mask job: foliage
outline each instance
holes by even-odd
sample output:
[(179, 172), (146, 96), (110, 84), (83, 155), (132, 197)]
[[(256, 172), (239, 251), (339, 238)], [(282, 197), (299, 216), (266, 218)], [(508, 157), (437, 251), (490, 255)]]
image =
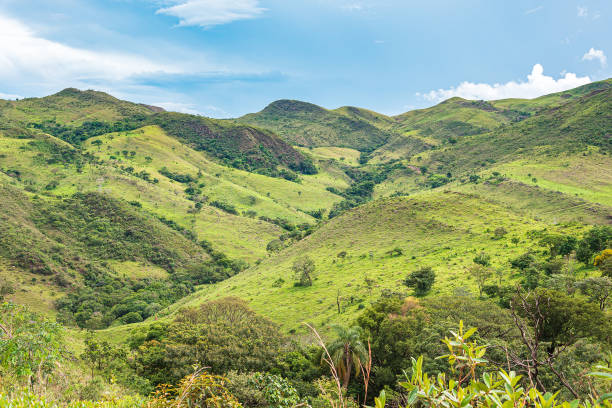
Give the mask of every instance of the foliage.
[(63, 360), (65, 351), (63, 339), (63, 330), (61, 326), (42, 318), (23, 307), (8, 302), (0, 304), (0, 377), (11, 378), (15, 381), (14, 385), (23, 384), (36, 389), (40, 392), (46, 386), (49, 379), (53, 374), (58, 363)]
[(293, 263), (292, 270), (298, 281), (299, 286), (312, 286), (313, 275), (315, 271), (315, 263), (311, 258), (307, 257), (303, 257), (298, 259)]
[(415, 294), (418, 296), (423, 296), (427, 294), (430, 290), (433, 285), (436, 276), (435, 273), (431, 267), (423, 267), (413, 272), (405, 279), (404, 283), (406, 286), (414, 288)]
[(594, 277), (587, 278), (576, 283), (576, 287), (593, 302), (597, 303), (602, 311), (606, 309), (608, 299), (612, 292), (612, 279), (606, 276)]
[(72, 401), (67, 404), (60, 404), (52, 400), (28, 391), (23, 391), (11, 396), (7, 396), (0, 390), (0, 407), (5, 408), (96, 408), (146, 408), (146, 402), (144, 398), (132, 396), (117, 398), (113, 398), (109, 400), (99, 401), (88, 401), (76, 400)]
[(612, 278), (612, 249), (606, 249), (601, 252), (601, 254), (595, 257), (594, 264), (597, 267), (601, 270), (602, 275), (607, 277)]
[(210, 205), (214, 207), (218, 208), (230, 214), (236, 215), (239, 213), (238, 212), (234, 206), (230, 204), (220, 201), (215, 200), (215, 201), (210, 202)]
[(152, 384), (173, 383), (189, 373), (193, 364), (208, 367), (212, 373), (224, 373), (230, 370), (265, 371), (271, 369), (285, 345), (285, 338), (278, 330), (277, 326), (268, 320), (255, 314), (242, 300), (235, 298), (226, 298), (205, 303), (197, 308), (182, 309), (177, 315), (175, 319), (168, 327), (161, 330), (154, 328), (154, 332), (143, 336), (139, 335), (140, 341), (132, 341), (133, 346), (137, 347), (135, 361), (137, 372), (142, 376), (150, 380)]
[(254, 374), (251, 379), (251, 383), (254, 387), (262, 392), (268, 406), (282, 408), (291, 408), (301, 403), (301, 399), (296, 389), (292, 387), (286, 379), (278, 375), (259, 372)]
[[(449, 378), (442, 372), (436, 377), (430, 376), (423, 371), (423, 358), (413, 359), (412, 364), (412, 375), (406, 375), (405, 381), (400, 381), (399, 385), (406, 390), (406, 405), (445, 406), (461, 407), (466, 406), (500, 407), (515, 406), (532, 406), (540, 408), (549, 407), (564, 407), (577, 406), (584, 407), (601, 406), (601, 401), (595, 402), (597, 396), (581, 405), (578, 401), (571, 403), (559, 400), (556, 394), (542, 392), (533, 387), (523, 387), (520, 381), (521, 377), (513, 371), (507, 372), (501, 369), (494, 371), (485, 371), (480, 377), (478, 373), (482, 368), (487, 369), (488, 362), (484, 357), (487, 347), (468, 340), (475, 333), (476, 329), (464, 331), (462, 321), (457, 332), (452, 332), (452, 338), (446, 337), (443, 341), (448, 347), (448, 354), (442, 357), (447, 358), (454, 374), (453, 378)], [(386, 402), (384, 393), (376, 403), (382, 408)]]
[(548, 247), (549, 251), (550, 258), (554, 258), (559, 255), (564, 256), (568, 255), (575, 249), (577, 242), (576, 238), (572, 236), (553, 234), (547, 234), (542, 237), (540, 241), (540, 245), (543, 246)]
[(327, 350), (335, 367), (338, 374), (342, 379), (343, 388), (347, 388), (350, 380), (352, 367), (354, 367), (354, 376), (357, 377), (361, 372), (361, 365), (367, 361), (367, 351), (361, 339), (362, 335), (362, 330), (360, 326), (346, 327), (335, 325), (333, 328), (336, 335), (336, 339), (327, 345)]
[(476, 264), (486, 267), (490, 266), (491, 262), (491, 256), (483, 252), (480, 252), (475, 258), (474, 256), (473, 262)]
[(210, 408), (238, 408), (243, 407), (227, 389), (226, 381), (225, 377), (210, 374), (202, 370), (197, 370), (196, 372), (183, 378), (177, 386), (163, 385), (159, 387), (151, 398), (147, 403), (147, 408), (189, 408), (193, 407)]
[(468, 274), (477, 282), (479, 292), (479, 296), (482, 297), (483, 293), (483, 289), (487, 282), (492, 277), (493, 273), (492, 269), (482, 264), (478, 263), (474, 263), (473, 265), (468, 268)]
[(612, 226), (595, 226), (585, 234), (583, 238), (578, 242), (576, 252), (576, 258), (580, 261), (586, 264), (590, 264), (594, 255), (612, 246)]
[(159, 171), (159, 173), (167, 177), (172, 180), (176, 181), (180, 183), (190, 183), (195, 181), (195, 180), (191, 175), (187, 174), (182, 174), (173, 172), (169, 170), (165, 167), (162, 167)]

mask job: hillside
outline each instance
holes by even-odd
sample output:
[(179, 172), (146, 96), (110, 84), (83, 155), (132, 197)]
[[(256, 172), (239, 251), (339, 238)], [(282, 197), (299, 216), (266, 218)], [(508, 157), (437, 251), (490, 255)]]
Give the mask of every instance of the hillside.
[[(306, 321), (323, 328), (355, 318), (361, 309), (383, 293), (409, 291), (400, 284), (408, 273), (423, 266), (432, 266), (437, 274), (431, 295), (470, 293), (477, 291), (475, 282), (466, 276), (466, 268), (473, 263), (472, 259), (482, 251), (490, 255), (492, 267), (502, 272), (490, 279), (508, 284), (520, 278), (508, 269), (510, 259), (530, 250), (539, 251), (538, 243), (525, 235), (531, 231), (542, 230), (578, 235), (585, 227), (577, 225), (553, 226), (484, 200), (479, 195), (440, 191), (414, 196), (379, 200), (349, 211), (327, 223), (310, 236), (275, 256), (248, 270), (223, 282), (204, 288), (177, 303), (170, 310), (225, 296), (237, 296), (246, 300), (257, 311), (282, 324), (285, 330), (303, 331), (302, 322)], [(296, 279), (291, 269), (293, 261), (304, 256), (312, 258), (316, 265), (315, 278), (312, 287), (294, 287)], [(501, 239), (494, 239), (494, 230), (502, 226), (508, 233)], [(340, 297), (340, 313), (338, 309), (338, 297)]]
[[(269, 131), (242, 124), (156, 110), (116, 99), (104, 93), (69, 89), (48, 97), (9, 102), (2, 111), (4, 121), (18, 131), (0, 135), (0, 174), (13, 195), (43, 197), (42, 201), (25, 200), (23, 206), (32, 211), (43, 204), (103, 194), (104, 200), (132, 203), (126, 207), (138, 217), (164, 223), (190, 243), (208, 242), (204, 247), (195, 245), (200, 261), (206, 263), (211, 249), (233, 260), (255, 265), (234, 280), (264, 271), (271, 276), (287, 273), (291, 253), (307, 243), (318, 251), (325, 246), (316, 237), (335, 237), (339, 230), (355, 228), (351, 236), (367, 236), (368, 222), (358, 216), (340, 229), (335, 218), (301, 241), (307, 230), (332, 210), (336, 215), (363, 201), (404, 194), (415, 200), (433, 188), (435, 201), (446, 190), (470, 198), (470, 204), (455, 199), (467, 225), (471, 209), (482, 205), (488, 211), (507, 212), (501, 217), (544, 226), (558, 223), (609, 224), (612, 211), (611, 166), (606, 130), (611, 122), (609, 80), (564, 93), (571, 96), (552, 95), (525, 102), (510, 101), (476, 102), (455, 98), (428, 109), (411, 112), (392, 118), (359, 108), (345, 107), (332, 111), (304, 103), (280, 100), (265, 109), (266, 115), (274, 112), (323, 126), (327, 135), (334, 134), (326, 146), (293, 148)], [(53, 277), (45, 280), (44, 292), (67, 293), (58, 281), (78, 288), (84, 285), (82, 270), (65, 269), (66, 261), (53, 260), (49, 254), (55, 244), (38, 227), (20, 232), (33, 216), (7, 209), (4, 224), (22, 239), (33, 239), (27, 246), (39, 255), (36, 262), (24, 263), (13, 247), (5, 247), (2, 263), (7, 277), (11, 267), (30, 275), (35, 264)], [(133, 258), (114, 260), (92, 252), (88, 263), (107, 263), (104, 273), (146, 276), (141, 270), (154, 271), (155, 278), (167, 279), (171, 268), (154, 264), (152, 260), (135, 254)], [(350, 145), (365, 134), (369, 125), (394, 135), (370, 157), (369, 164), (363, 165), (363, 145)], [(392, 250), (376, 236), (369, 237), (379, 251)], [(66, 245), (70, 254), (87, 251), (71, 240)], [(47, 295), (42, 311), (55, 314), (55, 307)], [(288, 248), (277, 254), (266, 249), (271, 242)], [(81, 131), (89, 119), (102, 124), (88, 132)], [(351, 125), (338, 132), (346, 120), (364, 125), (352, 131)], [(385, 164), (385, 152), (393, 151), (392, 165)], [(411, 243), (413, 230), (400, 232)], [(181, 249), (174, 265), (187, 258)], [(372, 180), (372, 193), (360, 188)], [(379, 233), (393, 228), (382, 222)], [(165, 246), (173, 251), (179, 244), (173, 242)], [(208, 288), (205, 292), (233, 294)], [(337, 253), (328, 253), (324, 258), (333, 260)], [(370, 251), (359, 247), (360, 256)], [(52, 207), (58, 213), (68, 208)], [(58, 127), (46, 125), (52, 119)]]
[(24, 125), (33, 124), (40, 124), (46, 122), (53, 122), (58, 124), (78, 126), (86, 122), (97, 121), (114, 122), (129, 117), (139, 115), (149, 115), (161, 109), (120, 100), (103, 92), (89, 90), (83, 91), (73, 88), (67, 88), (55, 94), (40, 98), (30, 98), (14, 101), (0, 101), (0, 123), (10, 122)]
[(352, 148), (362, 151), (370, 151), (383, 144), (391, 137), (390, 127), (393, 121), (384, 115), (358, 108), (346, 107), (333, 110), (328, 110), (313, 104), (291, 100), (280, 100), (270, 104), (260, 112), (246, 115), (237, 119), (237, 121), (272, 130), (290, 144), (308, 147), (319, 147), (332, 146)]

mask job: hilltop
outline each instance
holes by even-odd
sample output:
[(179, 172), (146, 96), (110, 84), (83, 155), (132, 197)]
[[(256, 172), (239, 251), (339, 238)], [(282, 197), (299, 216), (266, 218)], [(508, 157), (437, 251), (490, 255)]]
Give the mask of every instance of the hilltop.
[(280, 100), (270, 104), (260, 112), (246, 115), (236, 120), (237, 121), (273, 130), (286, 141), (292, 144), (307, 147), (321, 147), (332, 146), (353, 148), (362, 151), (370, 151), (382, 145), (391, 137), (391, 133), (388, 129), (393, 121), (387, 116), (363, 109), (351, 107), (345, 107), (334, 110), (328, 110), (313, 104), (291, 100)]

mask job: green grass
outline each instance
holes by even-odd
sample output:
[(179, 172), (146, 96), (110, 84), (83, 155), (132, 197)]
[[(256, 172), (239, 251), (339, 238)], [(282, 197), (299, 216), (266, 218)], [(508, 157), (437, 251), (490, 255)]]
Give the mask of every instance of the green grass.
[(536, 185), (545, 189), (556, 191), (575, 196), (587, 201), (612, 207), (612, 158), (608, 155), (602, 155), (596, 149), (577, 155), (561, 155), (544, 161), (538, 158), (518, 160), (498, 166), (496, 170), (510, 178), (531, 185)]
[(153, 279), (165, 279), (169, 277), (168, 272), (162, 268), (155, 265), (141, 262), (129, 261), (109, 261), (110, 268), (119, 276), (124, 276), (131, 279), (136, 279), (136, 280), (148, 278)]
[(311, 156), (319, 161), (332, 159), (351, 166), (359, 166), (359, 161), (360, 153), (358, 150), (349, 148), (337, 147), (332, 146), (332, 147), (302, 148), (299, 149), (311, 155)]
[[(184, 192), (186, 186), (160, 175), (158, 170), (166, 166), (174, 172), (196, 175), (201, 172), (199, 183), (204, 183), (203, 193), (211, 201), (218, 200), (235, 205), (239, 211), (254, 211), (260, 216), (286, 219), (294, 223), (313, 222), (313, 218), (303, 212), (330, 207), (341, 198), (325, 190), (326, 186), (338, 184), (325, 172), (311, 176), (301, 176), (301, 182), (297, 183), (230, 168), (218, 164), (205, 155), (182, 144), (154, 125), (131, 132), (124, 132), (97, 137), (85, 143), (84, 148), (104, 161), (102, 165), (85, 165), (79, 174), (75, 165), (60, 163), (47, 164), (48, 153), (29, 145), (34, 140), (0, 137), (0, 168), (20, 170), (20, 179), (11, 179), (16, 185), (27, 186), (38, 193), (68, 196), (76, 192), (101, 191), (118, 198), (140, 202), (145, 210), (172, 220), (196, 232), (200, 239), (207, 239), (230, 256), (252, 262), (266, 255), (265, 245), (283, 232), (279, 227), (259, 219), (232, 215), (206, 205), (196, 215), (188, 212), (194, 206)], [(156, 185), (121, 171), (121, 167), (135, 167), (135, 172), (145, 170), (160, 181)], [(136, 155), (130, 159), (123, 157), (122, 150), (136, 151)], [(48, 136), (49, 143), (64, 146), (65, 142)], [(58, 183), (55, 188), (46, 191), (46, 186), (53, 182)], [(103, 144), (99, 146), (92, 145), (93, 140), (100, 140)], [(109, 159), (118, 152), (119, 161)]]
[[(361, 307), (376, 299), (383, 289), (410, 292), (400, 284), (408, 273), (422, 266), (432, 266), (437, 273), (437, 279), (431, 294), (451, 294), (458, 290), (476, 291), (476, 284), (466, 277), (465, 267), (470, 265), (474, 256), (482, 250), (491, 255), (493, 268), (503, 268), (503, 282), (510, 283), (518, 279), (509, 269), (508, 259), (524, 252), (536, 245), (525, 237), (527, 231), (545, 228), (576, 234), (585, 228), (579, 225), (551, 227), (545, 223), (519, 215), (507, 208), (485, 201), (474, 195), (440, 191), (424, 193), (415, 196), (378, 200), (353, 210), (330, 221), (312, 235), (279, 254), (236, 276), (214, 285), (205, 287), (172, 306), (170, 312), (181, 306), (192, 305), (223, 296), (237, 296), (247, 300), (254, 309), (280, 323), (285, 330), (300, 330), (301, 322), (308, 321), (320, 327), (335, 323), (345, 323), (356, 317)], [(291, 267), (293, 260), (305, 255), (310, 256), (316, 263), (316, 278), (312, 287), (295, 287)], [(509, 231), (505, 239), (494, 240), (492, 230), (501, 225)], [(397, 247), (402, 248), (403, 256), (392, 257), (387, 252)], [(338, 315), (336, 301), (340, 294), (343, 313)], [(365, 285), (366, 276), (376, 282), (371, 289)], [(343, 260), (337, 256), (342, 250), (348, 253)], [(509, 242), (513, 236), (521, 241), (516, 245)], [(280, 285), (274, 283), (280, 278), (285, 281)]]

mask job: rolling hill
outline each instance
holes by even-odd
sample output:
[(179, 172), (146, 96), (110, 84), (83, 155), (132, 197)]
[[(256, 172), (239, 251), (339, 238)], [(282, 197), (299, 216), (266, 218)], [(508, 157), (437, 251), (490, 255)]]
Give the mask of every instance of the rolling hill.
[(328, 110), (313, 104), (291, 100), (280, 100), (270, 104), (260, 112), (246, 115), (236, 121), (272, 130), (290, 144), (308, 147), (324, 147), (331, 146), (351, 148), (363, 151), (370, 151), (383, 144), (393, 135), (389, 130), (393, 123), (392, 119), (384, 115), (363, 109), (351, 107), (345, 107), (334, 110)]
[[(391, 117), (351, 106), (330, 111), (308, 103), (285, 100), (274, 102), (262, 111), (233, 120), (218, 120), (171, 112), (119, 100), (101, 92), (67, 89), (49, 97), (0, 102), (0, 187), (3, 193), (0, 250), (0, 275), (18, 289), (8, 298), (26, 303), (69, 324), (98, 329), (111, 325), (107, 335), (124, 338), (131, 324), (171, 315), (180, 307), (224, 296), (244, 297), (254, 309), (280, 323), (286, 331), (298, 330), (304, 319), (323, 326), (353, 318), (372, 299), (399, 288), (404, 275), (420, 266), (432, 266), (438, 275), (433, 294), (474, 293), (476, 284), (465, 277), (465, 269), (482, 250), (489, 254), (504, 283), (520, 279), (508, 270), (508, 260), (526, 251), (543, 251), (529, 234), (540, 230), (579, 236), (591, 225), (612, 223), (611, 80), (532, 100), (472, 101), (454, 98), (432, 107)], [(314, 260), (317, 272), (313, 287), (294, 287), (292, 263), (305, 255)], [(95, 288), (105, 288), (105, 305), (95, 300)], [(502, 226), (508, 234), (493, 240), (493, 231)], [(140, 318), (123, 314), (123, 309), (137, 310)], [(121, 285), (120, 299), (111, 292)]]

